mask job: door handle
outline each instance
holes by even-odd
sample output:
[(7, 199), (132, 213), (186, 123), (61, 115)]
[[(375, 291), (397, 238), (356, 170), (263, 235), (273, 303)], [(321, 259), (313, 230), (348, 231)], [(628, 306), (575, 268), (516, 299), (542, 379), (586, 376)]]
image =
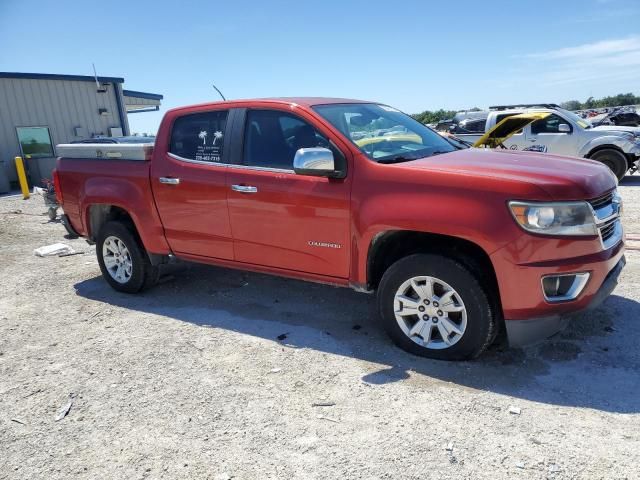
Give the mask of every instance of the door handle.
[(531, 142), (536, 142), (537, 140), (537, 138), (532, 138), (528, 140)]
[(236, 185), (232, 185), (231, 188), (234, 192), (235, 191), (243, 193), (257, 193), (258, 189), (254, 186)]
[(160, 176), (159, 181), (162, 184), (173, 185), (177, 185), (180, 183), (180, 179), (179, 178), (165, 177), (161, 177)]

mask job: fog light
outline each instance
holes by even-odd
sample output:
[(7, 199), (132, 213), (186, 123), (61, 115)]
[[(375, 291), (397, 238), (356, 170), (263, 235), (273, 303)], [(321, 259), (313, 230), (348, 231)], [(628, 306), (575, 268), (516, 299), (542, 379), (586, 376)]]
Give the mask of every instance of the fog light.
[(587, 283), (590, 276), (590, 273), (578, 273), (574, 274), (552, 275), (542, 277), (542, 288), (545, 300), (549, 302), (557, 302), (574, 300), (580, 295)]

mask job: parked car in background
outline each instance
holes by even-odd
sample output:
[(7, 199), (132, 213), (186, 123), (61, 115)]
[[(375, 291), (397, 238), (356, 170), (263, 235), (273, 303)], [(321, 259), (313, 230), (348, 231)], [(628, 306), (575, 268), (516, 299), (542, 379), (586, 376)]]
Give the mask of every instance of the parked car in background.
[(94, 242), (102, 276), (116, 290), (135, 294), (158, 280), (159, 266), (173, 258), (291, 277), (377, 293), (378, 313), (387, 332), (398, 346), (415, 354), (443, 360), (476, 358), (504, 331), (510, 345), (523, 345), (551, 336), (567, 324), (567, 315), (598, 305), (610, 294), (625, 263), (620, 201), (613, 174), (598, 162), (526, 152), (457, 147), (413, 118), (385, 105), (343, 99), (291, 98), (227, 101), (174, 109), (164, 115), (155, 145), (59, 145), (55, 183), (68, 232)]
[(502, 120), (510, 116), (526, 113), (542, 112), (551, 114), (547, 117), (534, 122), (512, 136), (505, 142), (505, 146), (513, 150), (535, 149), (553, 154), (587, 158), (601, 162), (610, 168), (618, 179), (622, 179), (630, 169), (633, 173), (637, 169), (640, 158), (640, 129), (622, 126), (601, 126), (595, 127), (586, 119), (552, 104), (530, 105), (509, 105), (492, 107), (489, 111), (484, 113), (485, 117), (467, 118), (449, 130), (459, 138), (473, 143)]

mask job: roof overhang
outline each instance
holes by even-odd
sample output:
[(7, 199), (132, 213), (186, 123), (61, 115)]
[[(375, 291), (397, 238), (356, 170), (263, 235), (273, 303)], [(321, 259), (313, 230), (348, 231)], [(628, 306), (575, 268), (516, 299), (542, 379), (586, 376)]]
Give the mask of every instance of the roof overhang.
[[(53, 74), (37, 73), (4, 72), (0, 72), (0, 78), (23, 79), (48, 80), (86, 81), (95, 82), (97, 77), (92, 76), (76, 75)], [(124, 78), (116, 77), (110, 77), (98, 76), (97, 81), (104, 83), (124, 83)]]
[(123, 94), (125, 106), (127, 113), (136, 113), (152, 111), (157, 111), (159, 109), (163, 95), (151, 93), (128, 90), (123, 90)]

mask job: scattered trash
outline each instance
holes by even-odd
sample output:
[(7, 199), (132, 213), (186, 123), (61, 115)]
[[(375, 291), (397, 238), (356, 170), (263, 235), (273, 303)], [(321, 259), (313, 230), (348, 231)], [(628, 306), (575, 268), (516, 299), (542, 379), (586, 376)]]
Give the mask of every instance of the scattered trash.
[(38, 248), (34, 250), (34, 255), (41, 257), (59, 255), (64, 254), (75, 253), (75, 250), (71, 247), (65, 244), (61, 243), (57, 243)]
[(70, 395), (69, 400), (58, 412), (55, 418), (56, 422), (61, 420), (66, 417), (69, 412), (70, 411), (73, 404), (74, 399), (73, 395)]
[(311, 407), (331, 407), (337, 405), (333, 402), (315, 402), (317, 403), (312, 403)]
[(509, 406), (509, 410), (508, 408), (509, 413), (516, 415), (520, 415), (521, 413), (521, 409), (518, 407), (513, 406)]
[(58, 254), (58, 257), (63, 257), (77, 255), (83, 254), (86, 252), (82, 251), (77, 252), (73, 251), (75, 252), (65, 253)]
[(453, 442), (450, 442), (446, 445), (445, 450), (451, 452), (452, 452), (454, 448), (454, 446)]
[(525, 468), (525, 466), (523, 462), (516, 462), (515, 465), (516, 468), (523, 469)]
[(322, 420), (326, 420), (335, 423), (340, 423), (339, 420), (338, 420), (328, 417), (321, 415), (317, 415), (317, 418)]
[(287, 332), (282, 334), (281, 334), (276, 337), (276, 338), (278, 341), (282, 341), (286, 339), (288, 336), (289, 332)]
[(16, 418), (11, 418), (11, 421), (22, 425), (26, 425), (26, 423)]
[(279, 368), (274, 368), (270, 370), (269, 373), (272, 374), (280, 372), (283, 369)]
[(43, 391), (41, 388), (38, 388), (38, 389), (24, 396), (23, 395), (23, 399), (29, 398), (30, 397), (34, 395)]
[(548, 469), (550, 473), (558, 473), (561, 471), (560, 467), (559, 467), (555, 464), (551, 464)]
[(361, 325), (357, 324), (355, 325), (353, 325), (352, 328), (354, 330), (359, 330), (363, 327)]

